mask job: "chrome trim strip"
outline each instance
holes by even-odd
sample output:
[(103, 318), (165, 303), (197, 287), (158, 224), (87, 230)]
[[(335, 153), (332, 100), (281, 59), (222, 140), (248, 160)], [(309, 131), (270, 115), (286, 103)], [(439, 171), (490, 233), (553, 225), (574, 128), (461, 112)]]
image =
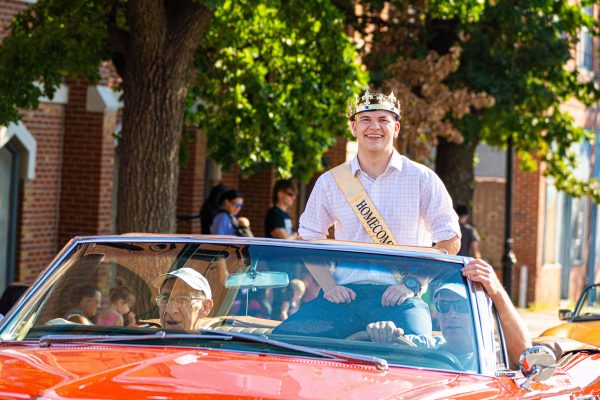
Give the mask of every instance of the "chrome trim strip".
[(343, 242), (338, 243), (334, 240), (326, 242), (295, 240), (287, 240), (264, 238), (244, 238), (221, 235), (149, 235), (148, 236), (140, 235), (116, 235), (76, 237), (77, 243), (91, 243), (110, 242), (114, 243), (131, 242), (161, 242), (172, 243), (177, 242), (227, 244), (237, 243), (241, 245), (254, 245), (284, 247), (290, 247), (333, 250), (360, 253), (374, 253), (388, 255), (400, 255), (408, 257), (442, 261), (458, 264), (464, 264), (465, 257), (429, 252), (425, 249), (419, 252), (418, 248), (412, 249), (401, 248), (395, 249), (390, 246), (384, 246), (376, 244), (353, 243)]

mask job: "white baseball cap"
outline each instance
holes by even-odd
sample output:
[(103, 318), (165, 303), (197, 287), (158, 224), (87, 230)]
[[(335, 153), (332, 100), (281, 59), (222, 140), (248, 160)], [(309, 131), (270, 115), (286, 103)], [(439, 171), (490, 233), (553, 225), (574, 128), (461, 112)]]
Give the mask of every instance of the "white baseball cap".
[(207, 280), (203, 275), (189, 267), (185, 267), (177, 270), (162, 274), (156, 277), (153, 282), (154, 286), (159, 290), (165, 281), (170, 278), (178, 278), (185, 282), (186, 284), (194, 289), (203, 291), (207, 299), (212, 299), (212, 292), (209, 284)]
[(458, 283), (443, 283), (435, 292), (433, 297), (437, 297), (442, 290), (448, 290), (457, 294), (462, 297), (462, 298), (467, 299), (467, 294), (466, 290), (465, 285)]

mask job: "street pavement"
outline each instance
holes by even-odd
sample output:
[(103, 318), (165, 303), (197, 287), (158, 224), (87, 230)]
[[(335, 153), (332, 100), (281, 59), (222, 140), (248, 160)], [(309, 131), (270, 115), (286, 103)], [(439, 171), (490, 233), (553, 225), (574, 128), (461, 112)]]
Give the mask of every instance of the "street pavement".
[(531, 333), (531, 337), (537, 337), (545, 330), (563, 322), (558, 319), (558, 308), (554, 309), (532, 310), (522, 308), (518, 308), (519, 313), (524, 320)]

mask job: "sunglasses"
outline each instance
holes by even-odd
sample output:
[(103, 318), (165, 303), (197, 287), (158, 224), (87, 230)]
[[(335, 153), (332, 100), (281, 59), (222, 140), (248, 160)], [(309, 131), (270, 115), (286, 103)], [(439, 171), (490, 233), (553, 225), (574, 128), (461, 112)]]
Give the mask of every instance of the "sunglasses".
[(441, 313), (449, 313), (451, 306), (455, 312), (463, 314), (467, 314), (469, 311), (469, 306), (468, 302), (464, 300), (452, 301), (443, 300), (439, 300), (435, 302), (437, 310)]
[(296, 193), (288, 191), (285, 191), (284, 193), (289, 196), (291, 197), (295, 197), (296, 195)]
[(239, 202), (232, 202), (232, 204), (234, 207), (241, 208), (243, 205), (243, 203)]

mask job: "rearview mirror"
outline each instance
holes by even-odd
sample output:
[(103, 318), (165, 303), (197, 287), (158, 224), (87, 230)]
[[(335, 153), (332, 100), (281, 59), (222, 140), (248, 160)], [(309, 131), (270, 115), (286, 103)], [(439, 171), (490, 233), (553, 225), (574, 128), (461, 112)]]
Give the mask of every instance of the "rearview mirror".
[(562, 320), (567, 320), (571, 319), (572, 315), (572, 311), (568, 309), (559, 309), (558, 314), (559, 319)]
[(289, 283), (289, 278), (287, 274), (283, 272), (259, 272), (251, 270), (246, 273), (241, 273), (229, 275), (226, 279), (225, 286), (226, 288), (247, 289), (255, 289), (259, 288), (261, 289), (270, 288), (287, 287)]
[(524, 351), (520, 358), (519, 365), (520, 370), (527, 379), (520, 387), (526, 390), (531, 390), (530, 387), (531, 381), (541, 382), (550, 378), (553, 374), (556, 368), (556, 359), (554, 354), (548, 347), (541, 345), (536, 345)]

